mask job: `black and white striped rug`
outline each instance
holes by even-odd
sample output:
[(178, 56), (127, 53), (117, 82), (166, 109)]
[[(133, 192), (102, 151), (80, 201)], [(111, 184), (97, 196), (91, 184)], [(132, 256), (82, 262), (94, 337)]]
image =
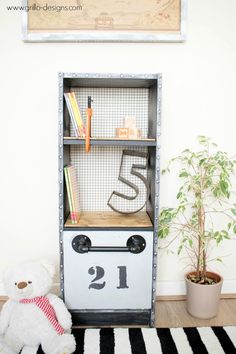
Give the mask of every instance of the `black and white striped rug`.
[[(231, 326), (227, 327), (209, 327), (187, 328), (162, 328), (158, 329), (150, 328), (117, 328), (87, 329), (77, 329), (73, 330), (76, 340), (77, 345), (76, 352), (78, 354), (163, 354), (224, 354), (236, 354), (236, 326)], [(39, 353), (44, 353), (40, 351)]]

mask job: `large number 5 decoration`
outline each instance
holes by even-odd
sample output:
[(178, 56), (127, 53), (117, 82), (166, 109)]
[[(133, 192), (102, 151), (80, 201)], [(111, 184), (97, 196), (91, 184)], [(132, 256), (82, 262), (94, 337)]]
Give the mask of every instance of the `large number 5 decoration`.
[[(142, 174), (135, 170), (140, 169), (144, 170), (147, 169), (148, 159), (148, 153), (131, 150), (123, 150), (120, 167), (118, 180), (127, 185), (134, 190), (135, 194), (134, 196), (129, 196), (119, 192), (115, 191), (113, 191), (107, 203), (108, 206), (113, 210), (122, 214), (131, 214), (139, 212), (145, 205), (147, 201), (147, 198), (149, 194), (149, 190), (147, 178), (145, 178)], [(146, 199), (143, 205), (134, 211), (123, 211), (118, 209), (112, 205), (111, 200), (113, 196), (114, 195), (127, 200), (132, 200), (136, 199), (139, 193), (139, 189), (138, 186), (133, 183), (125, 178), (121, 175), (122, 169), (123, 164), (125, 156), (129, 156), (140, 157), (145, 159), (145, 164), (132, 164), (131, 170), (130, 172), (131, 174), (136, 176), (141, 179), (144, 184), (146, 188)]]

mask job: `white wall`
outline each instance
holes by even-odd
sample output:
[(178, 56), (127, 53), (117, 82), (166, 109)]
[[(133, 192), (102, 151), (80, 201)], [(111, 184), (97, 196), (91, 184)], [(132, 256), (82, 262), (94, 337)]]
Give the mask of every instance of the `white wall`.
[[(189, 0), (188, 11), (187, 41), (185, 43), (127, 44), (32, 43), (22, 43), (21, 38), (21, 14), (7, 11), (5, 6), (13, 3), (9, 0), (2, 0), (0, 6), (0, 81), (0, 129), (1, 133), (0, 144), (1, 163), (0, 184), (0, 269), (11, 264), (29, 259), (48, 258), (58, 263), (58, 227), (57, 172), (57, 144), (58, 72), (138, 72), (163, 73), (163, 103), (162, 166), (171, 157), (186, 147), (195, 145), (195, 137), (200, 134), (210, 135), (224, 149), (235, 155), (235, 146), (236, 110), (235, 106), (236, 60), (236, 24), (235, 20), (236, 6), (235, 0)], [(179, 258), (160, 253), (158, 274), (160, 294), (176, 294), (184, 292), (182, 277), (185, 270)], [(234, 241), (228, 241), (220, 254), (230, 255), (225, 258), (225, 264), (217, 267), (226, 279), (224, 292), (236, 292), (236, 250)], [(173, 203), (177, 184), (175, 176), (162, 178), (161, 191), (161, 205), (169, 205)], [(14, 4), (20, 5), (20, 1), (15, 0)], [(0, 296), (4, 292), (0, 287)]]

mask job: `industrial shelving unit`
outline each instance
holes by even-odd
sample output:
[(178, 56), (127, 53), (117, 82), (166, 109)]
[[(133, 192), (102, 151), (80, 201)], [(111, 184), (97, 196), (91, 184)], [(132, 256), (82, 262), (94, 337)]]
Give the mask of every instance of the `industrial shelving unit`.
[[(95, 326), (112, 325), (154, 325), (155, 315), (157, 256), (157, 236), (158, 222), (161, 110), (161, 94), (162, 78), (160, 74), (143, 74), (137, 75), (115, 74), (59, 73), (59, 219), (61, 266), (61, 290), (64, 301), (71, 312), (74, 324)], [(92, 122), (91, 151), (86, 154), (84, 138), (75, 137), (63, 95), (69, 91), (75, 92), (83, 117), (86, 116), (87, 96), (92, 95), (94, 112)], [(81, 214), (78, 224), (72, 224), (70, 217), (69, 206), (63, 171), (64, 166), (70, 164), (75, 166), (80, 198)], [(122, 166), (122, 174), (139, 188), (139, 197), (128, 201), (121, 198), (115, 198), (116, 207), (127, 213), (115, 213), (107, 204), (109, 197), (114, 189), (130, 196), (132, 190), (118, 181), (121, 159), (124, 150), (129, 152), (125, 161), (127, 165)], [(122, 126), (124, 115), (136, 115), (137, 126), (142, 132), (141, 139), (115, 139), (115, 128)], [(142, 154), (147, 156), (147, 168), (141, 171), (147, 183), (146, 187), (142, 180), (130, 174), (130, 167), (142, 164)], [(131, 213), (138, 208), (146, 197), (145, 207), (137, 213)]]

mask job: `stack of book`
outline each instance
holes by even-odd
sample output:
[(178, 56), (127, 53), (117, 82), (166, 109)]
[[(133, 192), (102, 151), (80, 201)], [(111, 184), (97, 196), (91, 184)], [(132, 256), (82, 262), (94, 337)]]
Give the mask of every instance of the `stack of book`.
[(72, 224), (76, 224), (79, 222), (80, 214), (79, 196), (78, 189), (78, 185), (76, 179), (76, 172), (74, 167), (70, 165), (64, 167), (65, 180), (69, 204), (70, 214)]
[(75, 94), (74, 92), (66, 92), (68, 93), (64, 93), (64, 95), (67, 106), (75, 134), (76, 136), (81, 137), (85, 137), (85, 129), (81, 115), (80, 111)]

